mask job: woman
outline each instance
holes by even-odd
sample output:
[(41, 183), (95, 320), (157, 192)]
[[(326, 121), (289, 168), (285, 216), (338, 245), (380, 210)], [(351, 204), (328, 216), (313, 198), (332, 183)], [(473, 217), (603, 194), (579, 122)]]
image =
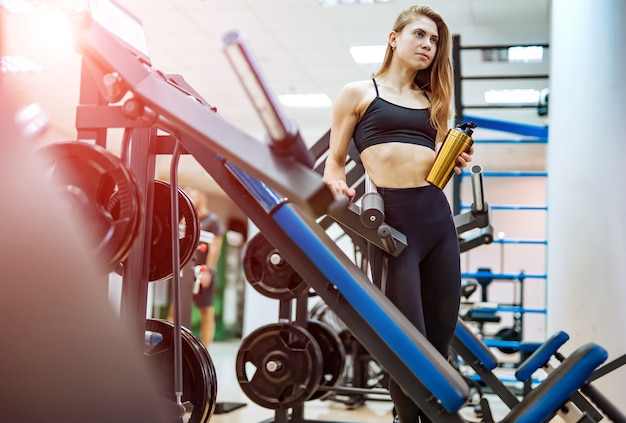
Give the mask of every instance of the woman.
[[(406, 235), (409, 246), (397, 257), (388, 256), (384, 293), (446, 359), (455, 327), (460, 301), (460, 256), (458, 239), (449, 204), (445, 195), (440, 189), (426, 182), (426, 177), (434, 162), (437, 150), (446, 136), (451, 115), (451, 100), (453, 88), (450, 54), (451, 39), (447, 26), (440, 16), (427, 7), (413, 6), (399, 15), (388, 37), (388, 45), (382, 66), (371, 80), (359, 81), (346, 84), (337, 96), (334, 106), (328, 156), (325, 163), (324, 180), (335, 195), (343, 194), (353, 198), (356, 192), (346, 185), (345, 163), (351, 139), (355, 142), (367, 174), (383, 198), (385, 207), (385, 222)], [(420, 411), (396, 383), (391, 380), (389, 388), (400, 423), (414, 423), (419, 421)], [(371, 256), (373, 280), (381, 287), (382, 259)], [(458, 158), (457, 174), (471, 159), (473, 149)], [(429, 421), (421, 415), (421, 422)]]

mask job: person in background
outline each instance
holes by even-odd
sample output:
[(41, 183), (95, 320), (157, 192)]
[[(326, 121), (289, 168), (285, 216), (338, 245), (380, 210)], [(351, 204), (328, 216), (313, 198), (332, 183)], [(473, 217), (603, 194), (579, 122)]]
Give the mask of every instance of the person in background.
[[(398, 16), (389, 35), (383, 63), (372, 79), (347, 83), (340, 91), (334, 103), (328, 156), (325, 162), (324, 179), (334, 195), (355, 196), (355, 190), (347, 185), (345, 165), (351, 139), (355, 143), (366, 173), (384, 200), (385, 222), (407, 236), (408, 247), (397, 258), (385, 253), (373, 255), (370, 259), (373, 280), (393, 303), (434, 346), (446, 359), (458, 316), (461, 288), (459, 242), (449, 203), (443, 191), (427, 182), (426, 178), (435, 160), (436, 154), (446, 136), (452, 116), (451, 100), (453, 91), (453, 76), (450, 56), (451, 40), (448, 28), (441, 16), (426, 6), (411, 6)], [(396, 382), (391, 379), (389, 389), (397, 414), (396, 421), (403, 423), (429, 422), (417, 406)], [(471, 159), (472, 150), (459, 156), (455, 172), (459, 174)], [(387, 261), (387, 277), (382, 281), (384, 260)]]
[[(209, 210), (207, 196), (197, 188), (186, 187), (184, 190), (191, 200), (197, 210), (200, 220), (200, 226), (202, 233), (201, 239), (192, 259), (182, 268), (181, 285), (184, 289), (193, 286), (193, 300), (200, 313), (201, 318), (200, 327), (200, 338), (208, 350), (215, 336), (215, 317), (214, 308), (215, 282), (215, 271), (221, 251), (224, 228), (217, 215)], [(172, 306), (168, 320), (173, 320)], [(182, 306), (181, 310), (186, 309)]]

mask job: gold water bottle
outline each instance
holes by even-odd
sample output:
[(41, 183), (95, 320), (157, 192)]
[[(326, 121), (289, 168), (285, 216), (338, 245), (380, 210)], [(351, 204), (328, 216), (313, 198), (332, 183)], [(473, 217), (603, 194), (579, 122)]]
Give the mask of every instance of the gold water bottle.
[(425, 180), (443, 190), (454, 172), (454, 168), (457, 164), (457, 160), (461, 153), (468, 152), (473, 143), (471, 136), (476, 125), (470, 122), (459, 125), (455, 128), (449, 130), (437, 155), (434, 164)]

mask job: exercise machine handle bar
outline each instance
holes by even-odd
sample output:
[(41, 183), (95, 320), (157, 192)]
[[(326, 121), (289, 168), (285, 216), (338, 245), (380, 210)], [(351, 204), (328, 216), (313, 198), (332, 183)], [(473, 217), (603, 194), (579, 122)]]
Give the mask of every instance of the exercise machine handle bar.
[(272, 92), (263, 73), (242, 33), (237, 31), (231, 31), (222, 36), (223, 50), (266, 129), (270, 139), (270, 146), (273, 152), (282, 156), (290, 156), (311, 169), (314, 167), (314, 160), (302, 139), (296, 125), (285, 117), (278, 105), (278, 101)]
[(381, 195), (377, 191), (375, 184), (371, 180), (366, 171), (364, 174), (364, 193), (361, 199), (360, 219), (365, 227), (376, 229), (384, 223), (384, 202)]
[(483, 193), (483, 179), (482, 175), (483, 171), (482, 166), (478, 165), (473, 165), (470, 169), (472, 188), (473, 197), (472, 212), (477, 213), (481, 213), (485, 212), (486, 208)]
[(384, 222), (384, 201), (382, 197), (378, 192), (376, 185), (372, 182), (367, 172), (365, 172), (364, 187), (365, 193), (361, 200), (361, 206), (360, 215), (361, 221), (366, 227), (375, 229), (384, 250), (392, 254), (396, 254), (398, 247), (398, 243), (394, 237), (394, 232), (392, 228)]
[(384, 221), (384, 202), (381, 196), (367, 174), (365, 172), (364, 187), (365, 192), (361, 199), (361, 207), (349, 201), (345, 205), (338, 202), (332, 204), (328, 209), (328, 216), (348, 230), (380, 248), (393, 256), (399, 255), (407, 245), (406, 236), (388, 225)]
[[(471, 210), (454, 216), (454, 222), (458, 233), (460, 237), (460, 246), (461, 252), (463, 252), (481, 245), (493, 242), (493, 229), (490, 224), (490, 220), (489, 205), (484, 201), (483, 182), (483, 168), (479, 165), (473, 165), (470, 169), (472, 188), (473, 202), (471, 206)], [(462, 237), (461, 234), (479, 227), (481, 230), (468, 237)]]

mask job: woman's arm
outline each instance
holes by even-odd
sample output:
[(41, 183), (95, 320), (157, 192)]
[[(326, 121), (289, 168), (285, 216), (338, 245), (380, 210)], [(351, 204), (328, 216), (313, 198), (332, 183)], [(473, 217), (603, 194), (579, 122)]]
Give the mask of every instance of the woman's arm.
[(361, 97), (361, 93), (356, 83), (350, 83), (343, 87), (339, 93), (334, 103), (329, 145), (329, 152), (325, 162), (324, 175), (324, 180), (334, 195), (344, 194), (351, 198), (355, 196), (355, 190), (349, 187), (346, 182), (345, 164), (355, 126), (358, 120), (358, 107)]

